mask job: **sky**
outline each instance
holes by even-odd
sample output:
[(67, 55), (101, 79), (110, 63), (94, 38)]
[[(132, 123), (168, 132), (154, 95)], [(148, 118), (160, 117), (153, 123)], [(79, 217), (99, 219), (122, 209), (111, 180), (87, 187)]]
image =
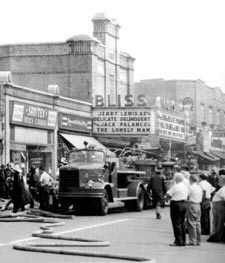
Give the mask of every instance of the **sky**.
[(54, 42), (63, 42), (72, 36), (78, 34), (92, 34), (92, 24), (91, 20), (95, 13), (102, 12), (115, 19), (121, 25), (120, 36), (120, 49), (127, 52), (136, 59), (134, 78), (136, 82), (142, 79), (162, 78), (167, 79), (200, 79), (204, 81), (210, 86), (219, 86), (225, 92), (225, 0), (80, 0), (0, 0), (0, 45), (19, 43)]

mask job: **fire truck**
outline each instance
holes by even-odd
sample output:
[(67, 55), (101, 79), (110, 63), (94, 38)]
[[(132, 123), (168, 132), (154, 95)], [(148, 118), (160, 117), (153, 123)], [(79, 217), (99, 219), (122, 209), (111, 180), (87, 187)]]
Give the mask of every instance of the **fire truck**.
[(120, 169), (118, 158), (108, 158), (103, 150), (100, 150), (86, 147), (86, 148), (78, 150), (73, 150), (69, 153), (68, 164), (61, 167), (59, 173), (59, 190), (58, 195), (60, 206), (66, 209), (73, 205), (76, 211), (82, 213), (90, 210), (100, 215), (106, 215), (110, 208), (125, 207), (130, 210), (139, 211), (143, 210), (148, 199), (149, 198), (143, 178), (146, 176), (146, 172), (127, 168)]

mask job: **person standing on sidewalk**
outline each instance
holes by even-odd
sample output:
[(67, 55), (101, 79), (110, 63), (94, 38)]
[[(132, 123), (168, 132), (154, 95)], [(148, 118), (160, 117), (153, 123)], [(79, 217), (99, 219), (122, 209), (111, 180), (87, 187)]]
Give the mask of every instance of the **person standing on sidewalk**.
[(204, 235), (210, 235), (210, 212), (211, 206), (210, 201), (212, 193), (216, 190), (215, 189), (207, 180), (207, 175), (203, 173), (201, 174), (200, 175), (200, 180), (199, 184), (201, 187), (203, 191), (203, 197), (201, 205), (201, 234)]
[(40, 174), (39, 191), (39, 195), (40, 209), (47, 210), (49, 209), (49, 195), (50, 189), (53, 183), (53, 179), (52, 178), (48, 173), (44, 171), (43, 167), (39, 167)]
[(150, 180), (148, 187), (152, 192), (153, 205), (155, 209), (156, 217), (156, 219), (161, 219), (161, 216), (160, 209), (164, 200), (164, 196), (166, 192), (165, 178), (163, 174), (162, 173), (162, 169), (156, 169), (154, 174)]
[(188, 195), (188, 187), (184, 184), (183, 180), (184, 178), (182, 173), (177, 172), (174, 177), (174, 180), (175, 184), (167, 191), (167, 195), (171, 198), (170, 205), (170, 213), (173, 229), (175, 239), (174, 243), (170, 244), (170, 246), (185, 246), (186, 244), (186, 238), (185, 223), (186, 207), (186, 203)]
[(194, 246), (196, 245), (200, 245), (201, 239), (201, 205), (203, 194), (202, 188), (201, 187), (198, 183), (198, 179), (197, 175), (192, 174), (189, 179), (190, 181), (187, 210), (187, 224), (189, 237), (189, 241), (188, 245)]
[(215, 194), (213, 197), (212, 202), (213, 226), (213, 228), (212, 233), (207, 241), (210, 242), (225, 242), (225, 175), (221, 175), (219, 179), (219, 187), (221, 187)]

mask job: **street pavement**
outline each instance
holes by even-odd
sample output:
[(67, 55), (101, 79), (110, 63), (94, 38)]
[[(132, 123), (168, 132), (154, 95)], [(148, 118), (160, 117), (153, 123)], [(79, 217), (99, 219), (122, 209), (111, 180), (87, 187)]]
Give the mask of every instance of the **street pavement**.
[[(73, 248), (74, 250), (91, 251), (104, 253), (117, 254), (142, 257), (153, 259), (158, 263), (173, 263), (188, 262), (220, 263), (225, 262), (225, 244), (206, 243), (207, 237), (203, 236), (203, 240), (200, 247), (169, 247), (169, 243), (173, 242), (173, 237), (171, 224), (169, 216), (169, 209), (165, 208), (162, 212), (163, 216), (161, 220), (155, 220), (154, 210), (148, 210), (141, 212), (130, 212), (112, 213), (106, 216), (76, 216), (71, 220), (66, 220), (65, 226), (55, 228), (55, 232), (71, 236), (85, 238), (98, 239), (111, 242), (111, 246), (102, 248)], [(46, 254), (42, 253), (18, 251), (12, 249), (12, 245), (21, 241), (25, 242), (29, 241), (36, 242), (49, 242), (45, 239), (35, 239), (31, 237), (31, 233), (39, 230), (41, 224), (37, 223), (6, 223), (0, 222), (0, 262), (7, 263), (15, 262), (20, 263), (59, 263), (63, 262), (68, 263), (83, 263), (90, 262), (95, 263), (102, 262), (119, 263), (132, 261), (121, 261), (121, 260), (87, 257)], [(68, 250), (72, 248), (63, 248)]]

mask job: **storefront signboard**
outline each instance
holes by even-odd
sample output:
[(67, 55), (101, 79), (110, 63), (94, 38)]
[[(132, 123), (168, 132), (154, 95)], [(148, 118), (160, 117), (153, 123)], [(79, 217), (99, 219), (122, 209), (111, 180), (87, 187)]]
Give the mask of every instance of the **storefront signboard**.
[(24, 144), (10, 143), (10, 148), (11, 150), (23, 152), (24, 151), (25, 153), (26, 149), (26, 145)]
[(87, 118), (70, 114), (60, 113), (59, 114), (59, 128), (65, 130), (86, 132), (90, 133), (90, 132), (92, 128), (92, 122), (90, 118)]
[(186, 128), (185, 126), (187, 125), (184, 118), (178, 116), (163, 112), (157, 112), (158, 126), (158, 132), (160, 137), (165, 137), (172, 140), (185, 141), (186, 137), (186, 131), (185, 133)]
[(97, 135), (118, 135), (122, 136), (126, 135), (133, 136), (140, 136), (147, 135), (155, 133), (155, 114), (151, 109), (147, 108), (97, 108), (93, 110), (93, 133)]
[(211, 150), (214, 149), (212, 150), (224, 151), (225, 149), (225, 131), (223, 130), (216, 130), (212, 132), (211, 141)]
[(53, 110), (47, 109), (49, 108), (34, 105), (17, 102), (13, 102), (12, 104), (11, 111), (11, 121), (12, 123), (21, 125), (26, 126), (42, 128), (49, 129), (54, 129), (56, 124), (57, 118), (57, 112)]

